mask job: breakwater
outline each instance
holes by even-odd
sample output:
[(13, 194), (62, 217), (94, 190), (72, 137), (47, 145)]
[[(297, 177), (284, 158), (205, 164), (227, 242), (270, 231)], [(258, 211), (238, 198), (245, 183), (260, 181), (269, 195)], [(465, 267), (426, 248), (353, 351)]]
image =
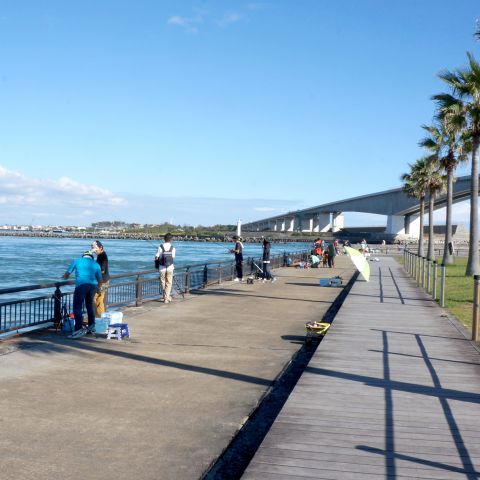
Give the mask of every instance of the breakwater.
[[(95, 239), (128, 240), (155, 241), (162, 241), (165, 234), (130, 233), (80, 232), (61, 232), (23, 231), (0, 231), (0, 236), (7, 237), (40, 238), (61, 238), (84, 239), (91, 240)], [(242, 234), (242, 238), (245, 243), (259, 243), (263, 234), (277, 243), (293, 243), (300, 242), (305, 243), (312, 242), (314, 237), (295, 236), (279, 235), (274, 232), (254, 232), (256, 233), (248, 232)], [(234, 233), (227, 234), (203, 235), (198, 236), (186, 235), (173, 235), (173, 241), (198, 242), (214, 242), (218, 243), (225, 242), (232, 242)]]

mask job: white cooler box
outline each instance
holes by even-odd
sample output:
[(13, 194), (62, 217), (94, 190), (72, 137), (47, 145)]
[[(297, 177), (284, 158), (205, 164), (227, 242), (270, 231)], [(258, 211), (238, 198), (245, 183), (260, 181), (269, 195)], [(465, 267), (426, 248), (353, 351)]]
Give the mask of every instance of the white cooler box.
[(105, 312), (101, 314), (101, 318), (108, 319), (110, 325), (112, 324), (116, 324), (123, 323), (123, 314), (122, 312), (114, 311), (108, 311), (110, 312)]

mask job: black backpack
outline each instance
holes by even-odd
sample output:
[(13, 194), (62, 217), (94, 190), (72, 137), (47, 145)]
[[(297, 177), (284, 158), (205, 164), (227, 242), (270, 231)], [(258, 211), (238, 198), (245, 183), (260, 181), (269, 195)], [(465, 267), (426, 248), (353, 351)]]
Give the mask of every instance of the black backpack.
[(174, 264), (173, 259), (172, 252), (173, 246), (171, 246), (169, 251), (165, 250), (163, 245), (159, 245), (162, 250), (162, 254), (159, 258), (155, 258), (155, 268), (157, 269), (161, 266), (163, 266), (167, 268), (172, 265)]

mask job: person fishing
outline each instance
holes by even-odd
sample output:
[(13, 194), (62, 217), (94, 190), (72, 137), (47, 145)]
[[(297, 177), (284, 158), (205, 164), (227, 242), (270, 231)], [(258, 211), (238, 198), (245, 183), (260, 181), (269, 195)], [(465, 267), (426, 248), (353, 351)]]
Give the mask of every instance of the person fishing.
[(95, 317), (100, 317), (106, 310), (105, 298), (109, 283), (110, 276), (109, 273), (108, 257), (105, 251), (103, 244), (98, 240), (97, 240), (92, 243), (91, 247), (93, 252), (95, 253), (97, 257), (96, 261), (99, 265), (101, 269), (102, 277), (101, 281), (99, 281), (97, 292), (96, 292), (94, 297)]
[(243, 245), (239, 236), (234, 236), (233, 239), (235, 242), (235, 247), (229, 251), (235, 255), (235, 260), (236, 278), (233, 280), (236, 282), (242, 282), (243, 278)]
[[(92, 251), (85, 251), (82, 256), (73, 260), (62, 277), (67, 280), (71, 274), (75, 271), (75, 288), (73, 298), (73, 309), (75, 320), (75, 330), (70, 337), (75, 338), (81, 337), (87, 333), (93, 333), (95, 328), (95, 315), (93, 301), (94, 295), (97, 290), (98, 282), (102, 280), (102, 276), (101, 269), (98, 263), (94, 261)], [(83, 303), (85, 306), (88, 317), (88, 329), (83, 329)]]
[(270, 263), (270, 254), (271, 244), (266, 237), (263, 240), (263, 252), (262, 256), (263, 276), (263, 280), (264, 284), (267, 280), (271, 280), (272, 283), (276, 281), (276, 278), (272, 276), (269, 269)]

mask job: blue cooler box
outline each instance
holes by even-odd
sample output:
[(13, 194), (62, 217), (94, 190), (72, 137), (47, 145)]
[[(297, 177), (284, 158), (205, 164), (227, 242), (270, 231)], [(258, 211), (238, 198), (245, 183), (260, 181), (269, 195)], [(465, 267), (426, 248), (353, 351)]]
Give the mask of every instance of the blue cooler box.
[(95, 321), (95, 332), (101, 334), (107, 334), (108, 330), (109, 322), (109, 318), (96, 318)]

